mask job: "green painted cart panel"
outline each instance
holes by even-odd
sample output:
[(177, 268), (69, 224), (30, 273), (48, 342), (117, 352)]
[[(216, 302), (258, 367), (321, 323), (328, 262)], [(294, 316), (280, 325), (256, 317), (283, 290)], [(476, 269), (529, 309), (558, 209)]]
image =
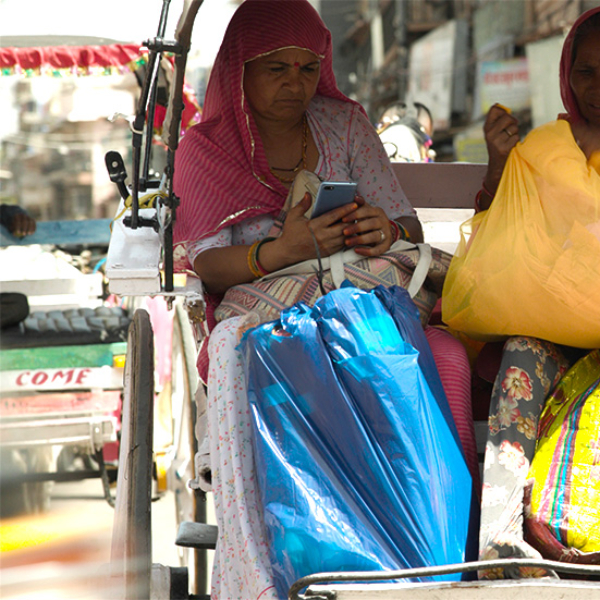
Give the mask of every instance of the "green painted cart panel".
[(64, 368), (113, 366), (113, 356), (126, 354), (127, 342), (118, 342), (109, 344), (98, 344), (67, 346), (57, 346), (3, 350), (0, 354), (0, 370), (5, 371), (32, 368)]

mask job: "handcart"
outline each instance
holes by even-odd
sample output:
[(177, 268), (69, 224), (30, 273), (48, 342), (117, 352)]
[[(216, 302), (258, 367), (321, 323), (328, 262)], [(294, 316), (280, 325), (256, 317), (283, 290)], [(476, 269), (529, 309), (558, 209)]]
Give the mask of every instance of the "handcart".
[[(22, 293), (29, 299), (30, 315), (17, 326), (3, 330), (2, 339), (0, 429), (4, 471), (1, 478), (4, 488), (3, 500), (10, 502), (10, 490), (20, 495), (23, 507), (15, 506), (14, 510), (43, 511), (49, 502), (50, 482), (101, 477), (104, 496), (110, 504), (113, 500), (110, 485), (116, 465), (120, 419), (123, 362), (126, 350), (126, 331), (130, 321), (124, 308), (108, 305), (102, 301), (103, 284), (101, 272), (83, 272), (67, 261), (68, 254), (47, 250), (76, 242), (79, 235), (85, 236), (85, 245), (108, 246), (108, 220), (96, 220), (83, 223), (42, 222), (34, 235), (19, 242), (7, 233), (2, 235), (3, 279), (0, 285), (3, 292)], [(28, 273), (29, 278), (6, 281), (4, 272), (10, 263), (19, 265), (19, 269)], [(37, 263), (48, 269), (56, 268), (52, 279), (34, 279)], [(81, 460), (83, 467), (73, 468), (75, 457)]]
[[(191, 471), (189, 463), (194, 450), (192, 433), (183, 425), (192, 423), (190, 391), (195, 386), (194, 351), (189, 342), (189, 321), (181, 316), (181, 307), (169, 312), (163, 298), (124, 299), (121, 303), (105, 294), (103, 273), (98, 268), (85, 273), (66, 260), (69, 255), (55, 248), (104, 247), (105, 254), (110, 236), (110, 219), (81, 221), (41, 222), (34, 236), (18, 241), (6, 232), (1, 235), (3, 261), (19, 263), (19, 268), (35, 269), (34, 264), (60, 264), (55, 278), (4, 280), (0, 283), (1, 290), (25, 294), (30, 304), (30, 314), (21, 324), (2, 332), (0, 447), (3, 454), (2, 476), (4, 512), (9, 513), (10, 492), (14, 489), (16, 505), (13, 512), (41, 512), (49, 506), (51, 482), (101, 479), (103, 496), (110, 505), (114, 505), (114, 483), (117, 477), (122, 415), (123, 375), (128, 342), (127, 332), (137, 306), (142, 306), (162, 335), (155, 358), (152, 354), (151, 374), (156, 381), (149, 393), (156, 411), (153, 469), (155, 473), (152, 494), (156, 497), (174, 486), (169, 471), (172, 467), (178, 472)], [(176, 494), (176, 502), (186, 503), (181, 494)]]
[[(127, 173), (123, 160), (118, 154), (107, 155), (107, 166), (112, 180), (119, 186), (123, 199), (111, 238), (106, 271), (111, 291), (117, 295), (163, 297), (169, 305), (175, 306), (179, 327), (188, 318), (195, 336), (183, 339), (183, 383), (188, 399), (193, 393), (193, 348), (204, 336), (204, 300), (200, 281), (191, 276), (180, 285), (173, 271), (172, 226), (176, 218), (178, 200), (172, 189), (174, 161), (180, 134), (181, 93), (192, 28), (202, 0), (186, 0), (173, 41), (165, 40), (165, 25), (169, 2), (165, 0), (156, 36), (146, 42), (149, 52), (147, 75), (135, 117), (131, 119), (133, 156), (131, 173)], [(152, 563), (150, 524), (153, 444), (151, 427), (153, 404), (153, 328), (147, 311), (140, 309), (135, 312), (128, 334), (124, 390), (123, 415), (111, 574), (119, 583), (124, 598), (205, 598), (207, 577), (205, 551), (215, 546), (219, 535), (216, 527), (206, 523), (206, 497), (199, 489), (192, 490), (191, 521), (181, 523), (175, 543), (194, 550), (193, 575), (194, 584), (190, 586), (190, 571)], [(536, 593), (550, 599), (600, 598), (600, 588), (596, 583), (579, 580), (581, 576), (598, 575), (597, 567), (532, 560), (517, 560), (518, 565), (555, 569), (564, 575), (565, 579), (442, 583), (406, 583), (399, 580), (505, 566), (507, 561), (490, 561), (389, 572), (319, 573), (299, 579), (289, 590), (289, 598), (368, 598), (489, 599), (510, 597), (523, 600)], [(152, 140), (152, 117), (156, 94), (156, 67), (163, 52), (175, 55), (175, 82), (171, 87), (163, 139), (168, 149), (165, 172), (157, 179), (149, 178), (147, 166)], [(464, 165), (404, 164), (403, 169), (418, 167), (414, 179), (429, 184), (437, 178), (422, 169), (437, 168), (439, 193), (452, 190), (455, 197), (459, 196), (454, 185), (444, 186), (444, 177), (456, 182), (466, 190), (476, 190), (481, 180), (481, 165), (473, 165), (465, 170)], [(201, 413), (204, 400), (201, 387), (196, 408), (186, 402), (188, 421), (180, 425), (190, 433), (190, 448), (193, 444), (194, 410)], [(423, 193), (424, 205), (435, 206), (429, 191)], [(411, 198), (419, 197), (416, 185)], [(195, 488), (193, 477), (188, 487)]]

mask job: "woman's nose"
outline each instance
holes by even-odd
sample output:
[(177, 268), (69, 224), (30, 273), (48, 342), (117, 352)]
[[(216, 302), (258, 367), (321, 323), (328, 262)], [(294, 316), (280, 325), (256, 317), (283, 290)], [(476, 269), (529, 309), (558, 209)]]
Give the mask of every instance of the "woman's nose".
[(287, 74), (286, 83), (290, 88), (295, 89), (299, 88), (301, 85), (301, 79), (300, 68), (294, 67), (290, 69), (289, 68)]

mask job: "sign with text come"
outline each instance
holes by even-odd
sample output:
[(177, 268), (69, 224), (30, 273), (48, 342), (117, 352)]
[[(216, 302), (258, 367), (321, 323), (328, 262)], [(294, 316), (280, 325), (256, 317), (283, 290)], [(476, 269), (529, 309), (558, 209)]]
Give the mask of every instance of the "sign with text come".
[(123, 386), (123, 369), (106, 366), (87, 368), (70, 368), (56, 369), (38, 368), (4, 371), (0, 372), (0, 383), (3, 393), (19, 391), (23, 392), (35, 390), (42, 391), (101, 389), (117, 389)]

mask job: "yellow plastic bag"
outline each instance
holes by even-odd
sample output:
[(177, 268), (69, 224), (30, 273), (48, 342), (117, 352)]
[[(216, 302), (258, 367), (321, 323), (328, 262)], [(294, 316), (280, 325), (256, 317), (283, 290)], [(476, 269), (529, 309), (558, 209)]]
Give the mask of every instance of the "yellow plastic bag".
[(479, 340), (490, 341), (513, 335), (526, 335), (581, 348), (600, 348), (600, 175), (577, 146), (566, 121), (556, 121), (532, 131), (523, 143), (516, 146), (510, 154), (502, 180), (491, 208), (463, 224), (460, 243), (446, 278), (442, 300), (442, 319), (451, 327)]
[(565, 375), (547, 401), (541, 416), (535, 454), (531, 464), (528, 478), (533, 479), (530, 498), (525, 507), (525, 528), (528, 541), (547, 558), (577, 562), (600, 562), (600, 351), (596, 350), (581, 359)]

